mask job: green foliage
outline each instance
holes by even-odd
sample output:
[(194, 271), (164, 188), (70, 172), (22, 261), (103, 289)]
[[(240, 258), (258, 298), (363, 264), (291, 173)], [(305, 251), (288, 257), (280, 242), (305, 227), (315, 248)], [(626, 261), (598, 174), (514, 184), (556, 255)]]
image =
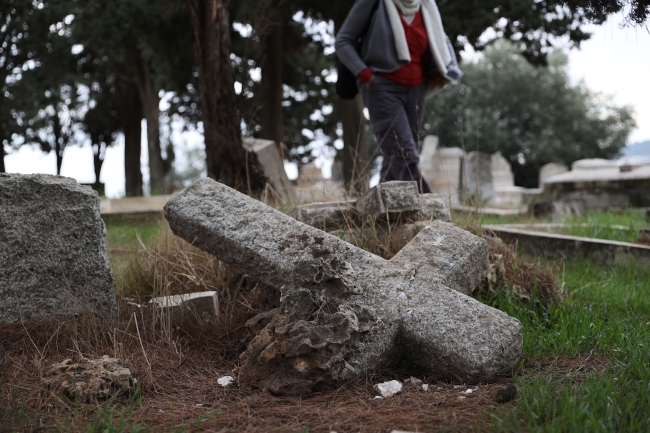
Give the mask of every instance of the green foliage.
[(567, 71), (567, 56), (559, 50), (550, 55), (548, 67), (535, 67), (525, 60), (511, 44), (502, 41), (487, 49), (482, 59), (463, 66), (466, 75), (459, 85), (450, 85), (444, 92), (428, 101), (425, 129), (439, 136), (443, 147), (465, 147), (466, 151), (478, 150), (488, 153), (500, 152), (512, 164), (516, 185), (536, 187), (540, 166), (550, 162), (561, 162), (569, 165), (576, 160), (586, 158), (611, 158), (617, 156), (635, 125), (631, 108), (611, 105), (600, 96), (591, 92), (582, 84), (571, 85)]

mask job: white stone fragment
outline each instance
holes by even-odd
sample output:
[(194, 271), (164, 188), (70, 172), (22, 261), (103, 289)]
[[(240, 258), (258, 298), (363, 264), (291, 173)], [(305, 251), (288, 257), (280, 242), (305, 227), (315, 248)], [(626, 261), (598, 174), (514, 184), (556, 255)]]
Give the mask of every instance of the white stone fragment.
[(422, 386), (421, 384), (422, 388), (425, 392), (428, 391), (429, 387), (429, 385), (427, 384), (422, 384)]
[(217, 383), (223, 387), (226, 387), (230, 385), (234, 380), (232, 376), (226, 376), (219, 378), (217, 381)]
[(405, 380), (405, 382), (409, 382), (413, 384), (418, 384), (422, 383), (422, 380), (416, 378), (411, 376), (410, 378)]
[(377, 385), (377, 388), (383, 397), (390, 397), (402, 391), (402, 384), (396, 380), (385, 382)]
[(464, 392), (467, 394), (471, 394), (473, 391), (472, 389), (468, 389)]

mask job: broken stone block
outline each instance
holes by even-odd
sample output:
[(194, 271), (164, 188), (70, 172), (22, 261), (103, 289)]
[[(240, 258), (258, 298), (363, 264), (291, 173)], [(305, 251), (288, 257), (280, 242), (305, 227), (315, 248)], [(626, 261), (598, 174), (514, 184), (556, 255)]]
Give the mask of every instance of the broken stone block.
[(261, 169), (262, 173), (278, 196), (282, 202), (287, 202), (291, 197), (291, 184), (284, 168), (284, 163), (277, 145), (275, 141), (244, 137), (241, 142), (246, 150), (255, 154), (257, 159), (257, 163)]
[(297, 206), (291, 211), (289, 215), (299, 221), (325, 231), (330, 231), (350, 226), (352, 221), (356, 221), (356, 214), (355, 207), (356, 201), (351, 201), (316, 203)]
[[(428, 371), (451, 374), (461, 379), (491, 376), (514, 365), (521, 356), (523, 340), (521, 322), (449, 287), (464, 284), (455, 269), (463, 270), (468, 275), (487, 274), (487, 252), (485, 259), (459, 263), (439, 264), (427, 256), (431, 251), (430, 246), (443, 243), (448, 235), (447, 227), (423, 229), (399, 255), (388, 261), (290, 217), (207, 177), (195, 182), (166, 204), (165, 214), (173, 232), (194, 245), (212, 254), (265, 284), (281, 289), (281, 311), (256, 335), (240, 358), (239, 383), (245, 386), (254, 386), (281, 395), (300, 395), (335, 385), (341, 381), (360, 377), (370, 370), (393, 366), (404, 358)], [(462, 236), (451, 233), (457, 239), (450, 242), (465, 242)], [(444, 272), (436, 278), (432, 278), (441, 268)], [(465, 277), (468, 284), (473, 284), (471, 277)]]
[(401, 215), (406, 215), (418, 212), (421, 208), (420, 197), (417, 182), (413, 181), (408, 182), (400, 181), (392, 181), (381, 183), (371, 189), (362, 196), (357, 199), (356, 206), (358, 211), (373, 218), (384, 217), (390, 220), (396, 219)]
[(138, 381), (133, 378), (129, 369), (122, 366), (121, 361), (105, 355), (101, 358), (92, 360), (83, 357), (79, 363), (74, 363), (70, 358), (51, 366), (44, 375), (42, 381), (49, 388), (62, 394), (75, 401), (82, 403), (89, 403), (110, 398), (118, 391), (128, 396)]
[(29, 175), (0, 173), (0, 322), (11, 322), (44, 318), (50, 316), (88, 312), (107, 317), (116, 313), (115, 286), (109, 266), (105, 227), (100, 215), (100, 206), (98, 194), (90, 188), (81, 186), (73, 179), (43, 174)]
[(216, 291), (208, 291), (204, 292), (199, 292), (161, 297), (157, 297), (150, 300), (150, 303), (161, 309), (165, 314), (169, 314), (172, 320), (179, 320), (183, 317), (188, 317), (201, 318), (204, 312), (214, 317), (219, 314), (219, 306), (218, 297)]
[(444, 201), (439, 195), (433, 194), (423, 194), (421, 197), (421, 209), (419, 213), (424, 219), (431, 220), (439, 220), (447, 222), (451, 222), (451, 216), (449, 208), (446, 205)]

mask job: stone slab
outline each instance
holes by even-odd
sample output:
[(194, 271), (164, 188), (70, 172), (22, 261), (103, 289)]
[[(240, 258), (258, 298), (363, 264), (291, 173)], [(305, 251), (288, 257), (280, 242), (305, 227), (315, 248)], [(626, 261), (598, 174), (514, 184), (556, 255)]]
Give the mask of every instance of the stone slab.
[(355, 208), (356, 204), (356, 200), (350, 200), (346, 201), (315, 203), (297, 206), (288, 214), (296, 220), (325, 231), (330, 231), (351, 226), (357, 217)]
[(370, 216), (374, 218), (385, 218), (394, 220), (402, 215), (412, 214), (421, 210), (420, 196), (417, 182), (413, 181), (408, 182), (400, 181), (391, 181), (389, 182), (381, 183), (371, 189), (362, 196), (357, 199), (356, 206), (359, 212)]
[(564, 235), (530, 230), (536, 226), (524, 224), (520, 225), (485, 225), (483, 229), (499, 237), (508, 244), (516, 242), (519, 249), (528, 254), (556, 259), (567, 259), (581, 257), (587, 257), (594, 261), (602, 264), (625, 263), (631, 256), (650, 264), (650, 247), (631, 243), (605, 240)]
[(219, 305), (218, 296), (216, 291), (208, 291), (204, 292), (197, 292), (193, 293), (152, 298), (149, 303), (154, 305), (170, 315), (173, 320), (177, 320), (185, 316), (197, 317), (200, 318), (204, 312), (213, 316), (219, 316)]
[(284, 168), (284, 163), (277, 145), (274, 141), (259, 139), (248, 137), (244, 137), (241, 142), (246, 150), (255, 154), (257, 158), (257, 162), (261, 169), (264, 176), (278, 197), (283, 203), (289, 201), (291, 197), (291, 184)]
[(492, 167), (492, 163), (491, 156), (480, 152), (474, 151), (467, 154), (463, 179), (463, 187), (470, 198), (477, 200), (481, 203), (488, 202), (494, 198), (494, 191)]
[(100, 215), (100, 206), (98, 194), (90, 188), (81, 186), (73, 179), (43, 174), (27, 175), (0, 173), (0, 322), (16, 322), (22, 320), (31, 320), (66, 314), (94, 313), (107, 317), (116, 313), (115, 286), (109, 266), (105, 227)]
[[(264, 284), (281, 289), (281, 312), (256, 335), (240, 358), (239, 380), (242, 385), (258, 387), (280, 395), (304, 394), (364, 375), (368, 371), (395, 365), (404, 358), (426, 370), (447, 373), (463, 378), (491, 376), (514, 365), (521, 356), (523, 337), (519, 321), (447, 286), (454, 283), (456, 272), (436, 272), (435, 261), (439, 259), (431, 250), (431, 246), (444, 241), (445, 227), (438, 227), (442, 222), (435, 222), (419, 232), (400, 257), (388, 261), (305, 224), (210, 179), (198, 180), (166, 204), (165, 213), (173, 232)], [(463, 261), (454, 264), (459, 273), (471, 274), (470, 268), (477, 267), (476, 274), (487, 274), (487, 256), (485, 260)]]

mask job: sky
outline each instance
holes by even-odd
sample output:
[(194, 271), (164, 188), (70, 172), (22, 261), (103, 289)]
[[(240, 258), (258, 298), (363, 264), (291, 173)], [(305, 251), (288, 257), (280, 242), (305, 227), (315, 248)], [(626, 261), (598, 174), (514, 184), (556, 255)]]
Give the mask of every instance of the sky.
[[(620, 14), (609, 17), (607, 22), (600, 26), (590, 25), (585, 29), (594, 34), (591, 39), (581, 44), (580, 49), (568, 50), (569, 58), (569, 71), (572, 82), (584, 81), (588, 88), (599, 93), (617, 105), (631, 105), (635, 111), (638, 127), (630, 136), (629, 144), (650, 140), (650, 31), (645, 28), (620, 28), (619, 24), (624, 20)], [(20, 150), (5, 157), (6, 170), (11, 173), (45, 173), (56, 174), (56, 159), (54, 153), (44, 154), (39, 150), (24, 146)], [(123, 142), (121, 138), (115, 145), (108, 149), (100, 178), (106, 185), (106, 195), (110, 198), (122, 197), (124, 193)], [(92, 164), (92, 151), (89, 145), (84, 147), (71, 146), (65, 149), (61, 175), (75, 178), (82, 183), (93, 183), (95, 179)], [(203, 147), (201, 135), (196, 132), (182, 133), (180, 124), (175, 126), (172, 141), (180, 148), (177, 152), (177, 162), (183, 164), (183, 149)], [(146, 144), (146, 124), (143, 120), (143, 143), (142, 162), (144, 179), (148, 179)], [(287, 172), (292, 179), (298, 175), (294, 165), (287, 165)], [(329, 175), (330, 161), (322, 161), (325, 176)], [(476, 55), (469, 50), (463, 57), (471, 58)], [(558, 41), (557, 46), (566, 47), (566, 42)]]

